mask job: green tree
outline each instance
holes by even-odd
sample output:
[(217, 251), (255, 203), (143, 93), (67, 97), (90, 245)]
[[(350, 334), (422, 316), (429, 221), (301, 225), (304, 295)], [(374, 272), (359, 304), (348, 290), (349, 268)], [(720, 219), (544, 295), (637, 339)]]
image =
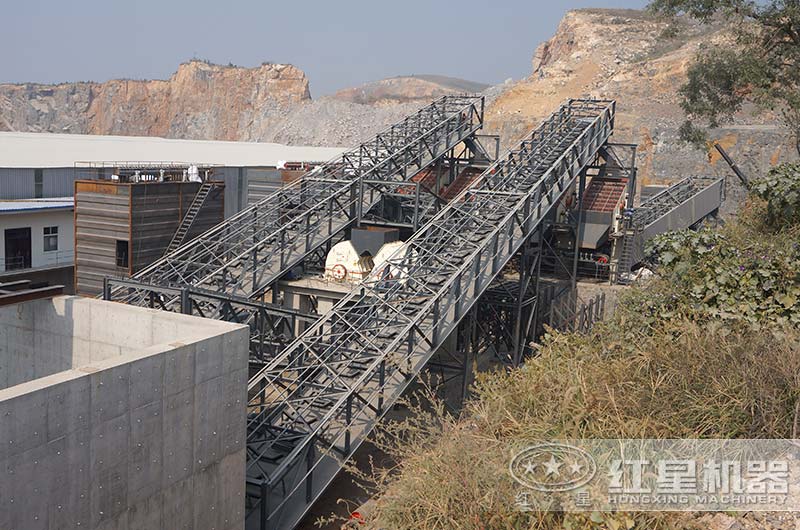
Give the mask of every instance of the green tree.
[(780, 112), (793, 137), (798, 154), (800, 154), (800, 0), (751, 1), (747, 0), (651, 0), (650, 10), (663, 15), (672, 16), (687, 14), (705, 22), (718, 15), (730, 22), (733, 29), (732, 42), (724, 45), (707, 46), (700, 50), (694, 62), (689, 68), (687, 83), (681, 88), (682, 106), (687, 115), (687, 120), (681, 128), (682, 138), (695, 143), (703, 141), (706, 135), (704, 126), (715, 127), (727, 121), (747, 102), (753, 102), (761, 108)]

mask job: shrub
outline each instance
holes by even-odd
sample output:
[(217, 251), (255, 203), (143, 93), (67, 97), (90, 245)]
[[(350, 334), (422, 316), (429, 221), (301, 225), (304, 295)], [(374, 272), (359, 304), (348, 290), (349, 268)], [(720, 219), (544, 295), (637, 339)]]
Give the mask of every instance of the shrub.
[(780, 227), (800, 223), (800, 162), (790, 164), (782, 164), (771, 169), (768, 174), (753, 181), (750, 191), (767, 202), (767, 213), (768, 223), (774, 227)]
[(699, 232), (683, 231), (664, 234), (653, 239), (647, 246), (646, 253), (662, 277), (661, 281), (654, 282), (641, 304), (653, 321), (662, 318), (672, 318), (676, 315), (687, 315), (697, 319), (719, 319), (723, 321), (742, 321), (755, 326), (770, 323), (800, 325), (800, 246), (797, 227), (767, 234), (759, 224), (769, 208), (756, 205), (746, 210), (740, 221), (718, 232), (704, 230)]
[(442, 408), (419, 409), (412, 419), (383, 431), (385, 447), (399, 463), (396, 468), (373, 475), (378, 495), (367, 511), (368, 527), (387, 529), (477, 529), (536, 528), (549, 529), (674, 528), (677, 515), (665, 513), (611, 513), (577, 514), (520, 512), (514, 505), (516, 487), (506, 470), (514, 452), (536, 440), (559, 438), (790, 438), (795, 435), (797, 399), (800, 392), (800, 334), (791, 329), (756, 332), (745, 326), (704, 325), (679, 318), (653, 329), (643, 328), (630, 315), (635, 313), (634, 298), (621, 301), (626, 307), (613, 321), (599, 325), (590, 335), (554, 334), (546, 337), (539, 356), (518, 370), (481, 376), (461, 420), (447, 416)]

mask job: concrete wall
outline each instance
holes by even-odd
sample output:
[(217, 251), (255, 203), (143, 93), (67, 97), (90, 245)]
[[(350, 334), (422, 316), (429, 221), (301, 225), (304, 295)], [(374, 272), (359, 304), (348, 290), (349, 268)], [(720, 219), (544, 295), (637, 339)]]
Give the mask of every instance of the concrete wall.
[[(43, 267), (72, 266), (74, 258), (74, 222), (72, 210), (61, 210), (51, 211), (42, 210), (30, 213), (5, 213), (0, 216), (0, 272), (6, 270), (5, 263), (5, 244), (4, 229), (31, 227), (31, 267), (36, 268)], [(58, 250), (45, 252), (43, 228), (51, 226), (58, 226)]]
[(6, 359), (6, 385), (13, 379), (26, 382), (0, 390), (0, 529), (23, 530), (76, 528), (128, 530), (141, 529), (242, 529), (244, 508), (245, 426), (248, 329), (244, 326), (77, 297), (59, 297), (52, 300), (39, 300), (0, 309), (0, 359)]

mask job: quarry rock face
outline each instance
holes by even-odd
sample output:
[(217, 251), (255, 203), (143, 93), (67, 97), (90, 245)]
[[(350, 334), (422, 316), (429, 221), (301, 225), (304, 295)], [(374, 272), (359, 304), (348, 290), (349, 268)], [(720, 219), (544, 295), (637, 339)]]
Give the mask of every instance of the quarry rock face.
[(302, 71), (292, 65), (265, 64), (255, 68), (246, 68), (214, 65), (199, 61), (192, 61), (181, 65), (169, 80), (113, 80), (103, 83), (70, 83), (55, 85), (24, 84), (20, 85), (0, 84), (0, 129), (25, 131), (160, 136), (178, 138), (233, 140), (241, 139), (249, 127), (258, 127), (262, 121), (271, 119), (275, 111), (310, 99), (308, 80)]
[[(487, 99), (485, 132), (500, 135), (504, 147), (510, 147), (568, 98), (591, 97), (617, 99), (616, 142), (638, 143), (639, 180), (646, 184), (662, 183), (697, 174), (729, 174), (728, 169), (714, 150), (695, 149), (679, 141), (678, 130), (684, 119), (678, 91), (685, 80), (687, 70), (700, 46), (729, 38), (725, 28), (718, 24), (704, 25), (684, 17), (672, 23), (637, 10), (586, 9), (567, 12), (550, 40), (535, 46), (530, 77), (485, 89), (485, 85), (436, 75), (407, 76), (376, 81), (315, 100), (310, 99), (309, 83), (304, 73), (292, 65), (267, 64), (254, 68), (211, 65), (197, 60), (182, 65), (168, 81), (115, 80), (104, 83), (74, 83), (55, 85), (0, 85), (0, 130), (39, 131), (102, 134), (153, 135), (176, 138), (260, 141), (327, 146), (354, 146), (443, 94), (483, 91)], [(745, 171), (755, 175), (770, 166), (796, 156), (791, 140), (776, 115), (746, 109), (735, 120), (712, 132)]]
[[(672, 22), (654, 18), (642, 11), (632, 10), (588, 9), (567, 12), (551, 39), (539, 45), (533, 56), (531, 76), (502, 88), (487, 106), (487, 133), (500, 134), (504, 146), (508, 147), (544, 119), (567, 98), (592, 97), (615, 99), (618, 107), (613, 142), (638, 144), (639, 181), (645, 184), (667, 183), (690, 175), (725, 175), (731, 173), (714, 149), (696, 149), (679, 140), (678, 129), (685, 118), (680, 102), (679, 88), (685, 82), (687, 70), (700, 46), (707, 43), (719, 43), (730, 37), (722, 25), (702, 25), (685, 17)], [(720, 141), (744, 170), (754, 175), (779, 162), (796, 157), (788, 133), (774, 113), (756, 113), (749, 107), (730, 123), (710, 132), (710, 138)]]
[(335, 99), (362, 104), (374, 104), (383, 105), (417, 101), (423, 104), (442, 95), (454, 92), (446, 90), (440, 85), (420, 79), (402, 78), (394, 78), (374, 82), (358, 87), (341, 90), (332, 96)]

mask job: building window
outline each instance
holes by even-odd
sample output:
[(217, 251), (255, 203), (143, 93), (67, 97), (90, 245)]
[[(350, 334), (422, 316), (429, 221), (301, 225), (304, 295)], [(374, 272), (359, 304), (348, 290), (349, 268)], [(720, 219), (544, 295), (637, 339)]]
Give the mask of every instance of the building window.
[(11, 270), (31, 268), (32, 257), (31, 246), (31, 227), (4, 229), (5, 255), (5, 270)]
[(124, 240), (116, 240), (116, 263), (117, 267), (128, 268), (129, 266), (129, 242)]
[(34, 192), (34, 198), (43, 198), (43, 169), (35, 169), (34, 172), (35, 187)]
[(52, 226), (50, 227), (44, 227), (43, 230), (43, 249), (45, 252), (58, 250), (58, 226)]

